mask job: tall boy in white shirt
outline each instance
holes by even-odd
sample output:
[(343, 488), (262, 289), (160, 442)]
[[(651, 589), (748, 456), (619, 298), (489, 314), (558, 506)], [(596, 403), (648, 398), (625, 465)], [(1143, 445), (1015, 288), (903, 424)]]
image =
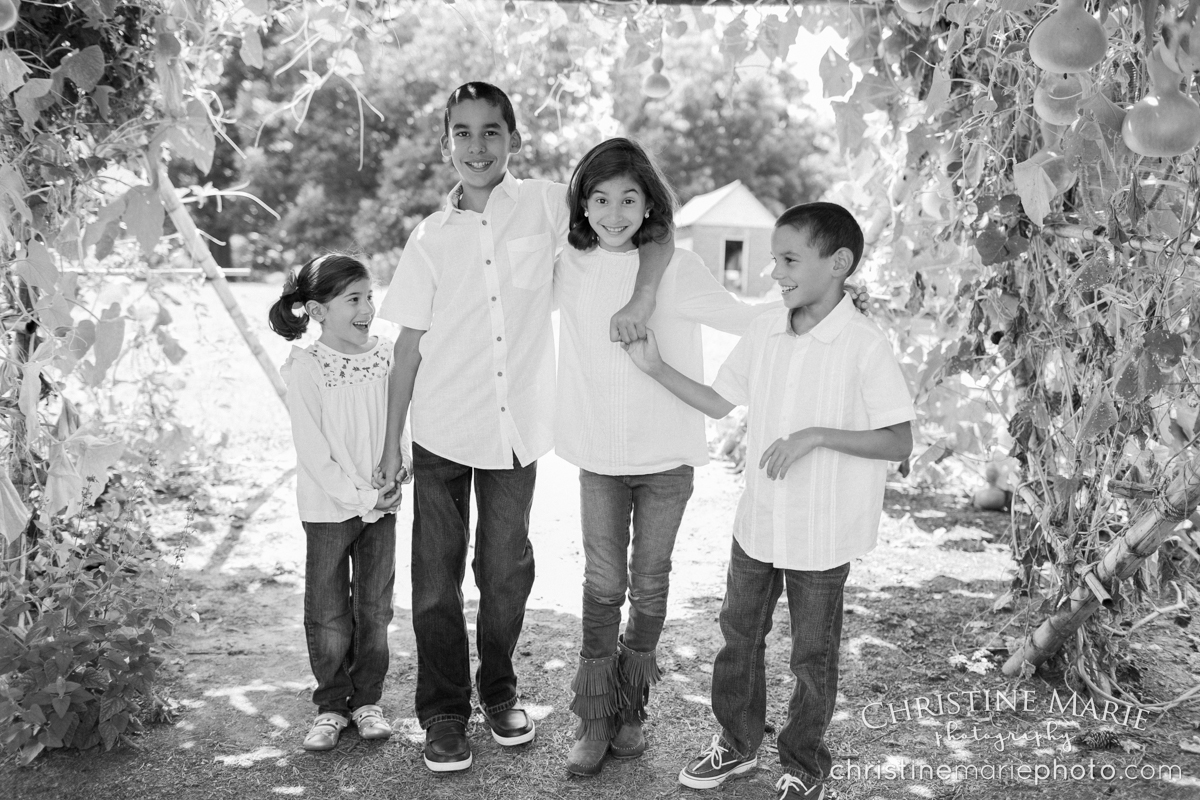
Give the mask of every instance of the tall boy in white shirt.
[[(552, 447), (555, 391), (554, 352), (551, 324), (553, 261), (567, 234), (566, 186), (548, 181), (518, 180), (507, 171), (508, 158), (522, 146), (511, 101), (500, 88), (478, 81), (456, 88), (446, 103), (442, 150), (461, 178), (443, 209), (422, 220), (408, 240), (378, 316), (400, 324), (389, 391), (388, 431), (381, 470), (386, 481), (398, 472), (400, 432), (411, 407), (414, 475), (414, 518), (412, 538), (413, 622), (418, 654), (416, 712), (426, 735), (424, 758), (430, 771), (445, 772), (469, 768), (472, 758), (465, 727), (471, 713), (470, 651), (461, 590), (470, 538), (470, 495), (473, 481), (478, 509), (473, 572), (480, 594), (475, 636), (480, 663), (475, 678), (481, 710), (498, 744), (511, 747), (534, 739), (534, 722), (517, 705), (517, 681), (512, 661), (534, 575), (534, 559), (527, 533), (538, 459)], [(612, 320), (610, 335), (628, 342), (642, 334), (673, 245), (647, 247), (632, 301)]]
[(721, 730), (703, 752), (680, 772), (680, 783), (693, 788), (711, 788), (756, 766), (766, 715), (765, 640), (779, 596), (787, 588), (792, 640), (791, 668), (796, 680), (785, 724), (776, 738), (783, 775), (776, 785), (780, 800), (820, 800), (833, 760), (824, 738), (836, 701), (844, 587), (851, 561), (874, 548), (882, 506), (887, 462), (904, 460), (912, 449), (911, 421), (915, 416), (911, 398), (886, 336), (855, 308), (843, 285), (862, 257), (863, 235), (852, 214), (834, 203), (811, 203), (790, 208), (778, 220), (772, 237), (773, 277), (782, 289), (787, 321), (768, 313), (755, 320), (722, 366), (712, 387), (697, 383), (661, 361), (652, 333), (627, 348), (637, 365), (680, 398), (714, 418), (724, 417), (737, 404), (748, 405), (746, 487), (738, 506), (720, 626), (726, 642), (714, 661), (711, 704)]

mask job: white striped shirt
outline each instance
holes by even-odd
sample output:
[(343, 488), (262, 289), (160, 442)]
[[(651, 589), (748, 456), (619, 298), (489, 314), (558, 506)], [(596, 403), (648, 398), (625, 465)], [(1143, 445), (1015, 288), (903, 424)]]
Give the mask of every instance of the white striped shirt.
[(888, 463), (818, 448), (792, 465), (783, 479), (771, 480), (758, 465), (764, 450), (777, 439), (812, 426), (848, 430), (875, 430), (916, 418), (910, 394), (887, 337), (873, 322), (857, 311), (848, 295), (808, 333), (798, 336), (791, 332), (788, 315), (766, 314), (755, 320), (721, 367), (712, 388), (731, 403), (748, 406), (747, 421), (746, 486), (736, 512), (733, 535), (751, 558), (785, 569), (818, 571), (848, 563), (875, 547)]
[(452, 191), (444, 208), (423, 220), (410, 236), (378, 315), (407, 328), (426, 331), (419, 346), (422, 359), (416, 377), (409, 413), (413, 441), (440, 456), (477, 469), (510, 469), (515, 455), (524, 466), (548, 452), (552, 446), (555, 391), (555, 361), (551, 316), (554, 255), (565, 241), (569, 213), (565, 185), (537, 180), (517, 180), (509, 172), (492, 192), (483, 213), (459, 209)]
[[(704, 415), (683, 402), (638, 369), (620, 345), (609, 340), (609, 318), (629, 301), (640, 265), (638, 250), (615, 254), (597, 247), (583, 253), (570, 246), (563, 249), (555, 269), (555, 297), (560, 310), (558, 390), (554, 450), (566, 461), (594, 473), (609, 475), (642, 475), (668, 470), (682, 465), (701, 466), (708, 462)], [(703, 381), (703, 354), (700, 323), (738, 335), (766, 308), (779, 308), (780, 303), (749, 304), (724, 289), (696, 253), (677, 248), (662, 278), (648, 325), (654, 332), (663, 359), (696, 381)]]

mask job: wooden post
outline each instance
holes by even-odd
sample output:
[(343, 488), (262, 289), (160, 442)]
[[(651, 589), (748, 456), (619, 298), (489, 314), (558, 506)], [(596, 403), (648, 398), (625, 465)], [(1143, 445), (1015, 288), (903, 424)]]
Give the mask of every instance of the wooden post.
[(194, 262), (202, 269), (243, 338), (281, 400), (286, 399), (286, 386), (277, 368), (250, 327), (221, 269), (217, 264), (199, 233), (189, 213), (180, 200), (165, 168), (161, 164), (157, 166), (158, 189), (162, 204), (178, 231)]
[[(1112, 542), (1102, 559), (1094, 567), (1094, 576), (1104, 590), (1110, 592), (1113, 585), (1133, 575), (1145, 559), (1155, 552), (1180, 522), (1191, 514), (1200, 502), (1200, 466), (1185, 463), (1176, 473), (1164, 496), (1160, 497), (1153, 507), (1120, 537)], [(1042, 623), (1010, 657), (1002, 668), (1007, 676), (1018, 676), (1026, 663), (1035, 667), (1047, 660), (1093, 614), (1102, 607), (1102, 602), (1085, 581), (1072, 592), (1061, 609)]]

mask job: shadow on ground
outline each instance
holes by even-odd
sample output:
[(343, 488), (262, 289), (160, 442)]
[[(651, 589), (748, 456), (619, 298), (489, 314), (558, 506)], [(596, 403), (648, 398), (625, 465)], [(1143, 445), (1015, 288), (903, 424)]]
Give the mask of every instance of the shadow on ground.
[[(543, 608), (530, 610), (517, 656), (525, 705), (539, 722), (536, 742), (512, 749), (496, 746), (477, 715), (471, 724), (474, 766), (464, 773), (434, 777), (421, 762), (422, 733), (411, 715), (415, 667), (410, 616), (398, 607), (391, 640), (393, 659), (382, 702), (398, 728), (391, 741), (366, 743), (350, 728), (333, 752), (310, 755), (298, 746), (313, 713), (300, 613), (300, 584), (248, 571), (238, 575), (193, 574), (184, 587), (200, 604), (201, 625), (192, 623), (176, 637), (183, 643), (164, 666), (164, 690), (179, 710), (176, 724), (157, 726), (116, 753), (101, 755), (50, 754), (25, 770), (3, 772), (12, 789), (3, 796), (23, 799), (88, 800), (95, 798), (264, 798), (287, 797), (438, 798), (771, 798), (779, 770), (773, 735), (781, 726), (792, 682), (787, 666), (787, 608), (778, 609), (767, 652), (770, 711), (758, 770), (707, 793), (679, 786), (677, 771), (715, 732), (709, 706), (711, 663), (720, 645), (718, 596), (690, 598), (686, 619), (669, 621), (660, 650), (664, 678), (652, 696), (647, 734), (651, 747), (640, 760), (608, 763), (600, 777), (570, 778), (562, 765), (573, 738), (569, 688), (578, 646), (579, 619)], [(1097, 797), (1195, 799), (1199, 787), (1196, 759), (1176, 746), (1187, 724), (1182, 717), (1124, 725), (1095, 719), (1079, 706), (1065, 711), (1051, 704), (1053, 685), (1037, 677), (1017, 684), (998, 675), (1009, 616), (989, 609), (1006, 585), (995, 581), (964, 582), (940, 575), (920, 586), (849, 587), (838, 703), (829, 737), (836, 771), (829, 798), (979, 797), (994, 800), (1054, 793), (1059, 800), (1091, 800)], [(1103, 727), (1114, 731), (1117, 742), (1104, 750), (1087, 750), (1067, 742)], [(1174, 765), (1167, 778), (1101, 780), (1105, 764), (1118, 773)], [(963, 778), (939, 779), (937, 771), (958, 766)], [(1071, 777), (1089, 764), (1093, 778)], [(969, 692), (974, 692), (975, 712), (967, 711)]]

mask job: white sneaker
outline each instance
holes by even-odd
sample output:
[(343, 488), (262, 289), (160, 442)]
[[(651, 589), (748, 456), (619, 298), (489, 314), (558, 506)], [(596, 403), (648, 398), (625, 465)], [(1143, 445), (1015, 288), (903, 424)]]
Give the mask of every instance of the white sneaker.
[(389, 738), (392, 734), (393, 730), (389, 722), (383, 715), (380, 706), (374, 704), (361, 706), (352, 712), (352, 718), (358, 730), (360, 737), (367, 740), (377, 740)]
[(337, 744), (342, 729), (348, 724), (348, 720), (341, 714), (330, 712), (318, 714), (302, 745), (303, 749), (311, 751), (325, 751), (333, 749)]

